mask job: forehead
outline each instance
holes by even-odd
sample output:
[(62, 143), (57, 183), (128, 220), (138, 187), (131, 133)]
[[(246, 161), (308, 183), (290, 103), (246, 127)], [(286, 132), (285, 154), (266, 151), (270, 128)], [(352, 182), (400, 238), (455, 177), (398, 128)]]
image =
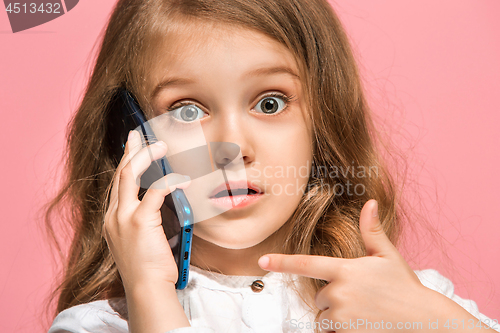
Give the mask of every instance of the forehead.
[(166, 35), (161, 46), (156, 52), (156, 59), (151, 72), (154, 86), (169, 76), (202, 76), (217, 68), (221, 75), (243, 79), (245, 75), (260, 68), (276, 68), (287, 69), (299, 75), (297, 63), (295, 57), (285, 46), (263, 33), (253, 30), (236, 26), (201, 23), (192, 24), (182, 23)]

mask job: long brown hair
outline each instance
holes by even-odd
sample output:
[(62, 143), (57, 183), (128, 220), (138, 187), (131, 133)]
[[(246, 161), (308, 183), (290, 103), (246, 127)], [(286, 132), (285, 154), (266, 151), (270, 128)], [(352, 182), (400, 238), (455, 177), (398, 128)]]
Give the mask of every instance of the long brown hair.
[[(159, 46), (164, 44), (168, 32), (187, 21), (211, 23), (215, 25), (228, 24), (261, 32), (286, 46), (295, 56), (299, 65), (314, 131), (313, 146), (313, 169), (306, 192), (293, 215), (285, 225), (288, 237), (281, 251), (290, 254), (309, 254), (348, 258), (356, 258), (366, 254), (359, 230), (359, 215), (364, 202), (373, 198), (379, 202), (379, 215), (385, 232), (394, 244), (398, 244), (402, 223), (406, 220), (399, 191), (384, 162), (380, 150), (385, 147), (375, 129), (370, 111), (367, 105), (355, 60), (342, 25), (328, 2), (323, 0), (120, 0), (116, 5), (102, 39), (96, 61), (82, 101), (68, 128), (67, 139), (66, 178), (60, 191), (45, 208), (45, 218), (47, 229), (64, 261), (62, 280), (50, 296), (57, 299), (57, 307), (54, 315), (69, 307), (101, 299), (124, 296), (123, 284), (101, 231), (107, 196), (116, 166), (106, 148), (105, 141), (107, 126), (108, 106), (117, 88), (124, 86), (135, 94), (147, 115), (151, 110), (148, 100), (151, 89), (147, 74), (157, 59)], [(64, 254), (57, 239), (53, 221), (58, 213), (62, 218), (63, 224), (69, 226), (72, 237), (69, 252)], [(301, 282), (304, 300), (310, 304), (323, 282), (305, 277)]]

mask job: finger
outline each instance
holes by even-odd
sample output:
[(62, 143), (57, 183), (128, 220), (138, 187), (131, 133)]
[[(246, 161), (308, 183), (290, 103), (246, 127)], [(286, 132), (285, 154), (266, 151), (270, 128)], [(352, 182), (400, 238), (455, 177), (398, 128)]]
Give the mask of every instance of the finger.
[(190, 185), (191, 181), (189, 177), (179, 174), (171, 173), (153, 183), (147, 191), (144, 196), (136, 211), (139, 216), (145, 214), (149, 214), (155, 212), (159, 210), (163, 204), (166, 196), (172, 192), (177, 188), (186, 188)]
[(139, 202), (138, 196), (139, 188), (138, 180), (143, 173), (148, 169), (152, 161), (156, 160), (164, 156), (167, 150), (166, 143), (159, 141), (154, 144), (145, 147), (135, 154), (120, 172), (118, 192), (118, 210), (122, 206), (127, 207), (135, 202)]
[(142, 146), (140, 143), (140, 136), (139, 132), (133, 130), (129, 132), (127, 141), (125, 145), (124, 154), (122, 158), (115, 171), (115, 175), (113, 179), (113, 183), (110, 195), (110, 202), (109, 207), (115, 206), (113, 202), (116, 202), (118, 198), (118, 194), (119, 180), (120, 173), (124, 166), (129, 162), (131, 157), (132, 157), (140, 150)]
[(259, 258), (258, 264), (261, 268), (270, 271), (294, 274), (323, 280), (330, 282), (338, 276), (342, 267), (349, 259), (328, 257), (326, 256), (300, 255), (267, 254)]
[(389, 257), (400, 254), (386, 235), (380, 222), (378, 214), (378, 205), (377, 201), (372, 199), (372, 200), (367, 201), (363, 207), (360, 216), (360, 231), (365, 245), (366, 251), (368, 256)]

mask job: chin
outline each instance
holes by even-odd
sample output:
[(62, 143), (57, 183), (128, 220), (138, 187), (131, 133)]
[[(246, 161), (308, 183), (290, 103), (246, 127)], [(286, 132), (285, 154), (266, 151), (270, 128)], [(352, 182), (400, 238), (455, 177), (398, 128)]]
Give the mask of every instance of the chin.
[(247, 230), (242, 230), (236, 234), (233, 232), (224, 232), (218, 228), (209, 228), (213, 230), (206, 231), (203, 227), (196, 225), (194, 226), (193, 231), (194, 235), (204, 240), (220, 247), (237, 250), (249, 248), (259, 244), (266, 239), (270, 235), (261, 235), (263, 234), (256, 235), (252, 233)]
[(210, 241), (214, 244), (220, 247), (222, 247), (228, 249), (237, 250), (250, 248), (260, 243), (260, 242), (254, 243), (256, 242), (247, 242), (245, 243), (240, 241), (234, 242), (228, 243), (230, 242), (224, 242)]

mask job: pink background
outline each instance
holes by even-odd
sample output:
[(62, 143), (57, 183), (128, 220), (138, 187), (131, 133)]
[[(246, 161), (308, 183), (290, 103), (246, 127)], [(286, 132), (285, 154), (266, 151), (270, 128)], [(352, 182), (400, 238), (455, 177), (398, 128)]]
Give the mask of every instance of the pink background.
[[(498, 166), (500, 159), (498, 126), (500, 122), (500, 103), (498, 97), (500, 85), (500, 20), (500, 2), (493, 0), (474, 1), (424, 0), (413, 2), (394, 0), (337, 0), (335, 6), (352, 40), (359, 60), (372, 107), (377, 114), (393, 124), (410, 141), (400, 141), (404, 149), (409, 152), (413, 175), (420, 181), (427, 215), (445, 239), (437, 251), (429, 252), (425, 244), (410, 249), (414, 254), (427, 253), (420, 262), (426, 266), (436, 268), (455, 283), (457, 295), (477, 301), (481, 313), (500, 320), (500, 219), (497, 210), (500, 205)], [(0, 6), (0, 109), (4, 125), (0, 131), (2, 155), (1, 172), (1, 208), (3, 219), (0, 240), (0, 332), (43, 332), (41, 324), (41, 305), (53, 280), (55, 266), (41, 233), (38, 209), (54, 191), (59, 178), (55, 172), (60, 166), (66, 126), (81, 97), (93, 45), (109, 14), (114, 1), (87, 0), (81, 2), (70, 12), (55, 20), (21, 33), (12, 34), (5, 11)], [(451, 259), (443, 262), (442, 251), (446, 251)]]

